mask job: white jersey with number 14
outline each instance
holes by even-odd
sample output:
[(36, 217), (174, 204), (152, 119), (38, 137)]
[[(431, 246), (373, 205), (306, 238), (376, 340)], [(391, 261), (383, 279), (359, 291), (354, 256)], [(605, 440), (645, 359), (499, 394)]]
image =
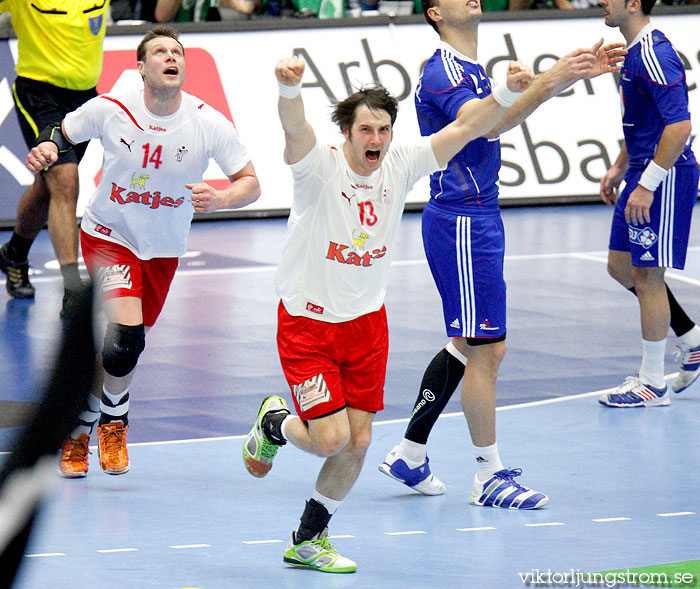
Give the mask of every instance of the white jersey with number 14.
[(181, 105), (175, 113), (167, 116), (155, 116), (144, 105), (143, 90), (120, 96), (102, 95), (91, 100), (65, 117), (64, 126), (67, 136), (76, 143), (99, 137), (104, 148), (103, 166), (99, 186), (89, 201), (80, 226), (87, 234), (123, 245), (141, 259), (147, 260), (156, 257), (179, 257), (186, 252), (187, 237), (193, 214), (190, 191), (184, 185), (200, 183), (212, 157), (227, 176), (237, 173), (248, 163), (249, 158), (232, 124), (220, 113), (193, 96), (183, 92)]

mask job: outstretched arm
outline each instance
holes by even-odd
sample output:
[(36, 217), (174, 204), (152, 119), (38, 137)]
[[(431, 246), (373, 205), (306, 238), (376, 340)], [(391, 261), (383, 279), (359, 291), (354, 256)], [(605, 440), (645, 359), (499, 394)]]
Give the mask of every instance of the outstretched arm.
[(281, 59), (276, 63), (275, 72), (280, 88), (280, 95), (278, 103), (278, 113), (285, 135), (285, 161), (289, 164), (293, 164), (301, 160), (309, 153), (316, 143), (316, 138), (312, 127), (305, 118), (304, 106), (300, 92), (302, 79), (306, 62), (295, 56)]
[(588, 50), (580, 48), (559, 59), (552, 68), (537, 77), (531, 86), (515, 104), (507, 110), (500, 121), (486, 136), (490, 138), (495, 137), (511, 129), (520, 124), (537, 108), (552, 97), (557, 95), (579, 80), (585, 78), (589, 79), (606, 73), (619, 71), (626, 52), (622, 43), (612, 43), (603, 47), (603, 38)]
[(431, 143), (437, 161), (443, 167), (469, 142), (476, 138), (484, 135), (502, 117), (506, 107), (510, 105), (517, 98), (518, 94), (526, 89), (530, 84), (534, 76), (531, 69), (519, 62), (510, 62), (508, 69), (508, 77), (505, 85), (495, 87), (491, 95), (483, 99), (472, 99), (462, 105), (455, 120), (432, 136)]

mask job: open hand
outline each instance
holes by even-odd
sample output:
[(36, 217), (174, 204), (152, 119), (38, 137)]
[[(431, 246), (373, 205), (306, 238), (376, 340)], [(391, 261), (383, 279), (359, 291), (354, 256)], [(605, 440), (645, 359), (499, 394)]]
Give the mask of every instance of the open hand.
[(586, 77), (593, 78), (606, 73), (616, 72), (620, 71), (624, 61), (624, 57), (628, 52), (623, 43), (619, 42), (611, 43), (603, 46), (603, 37), (590, 49), (595, 58), (590, 71)]

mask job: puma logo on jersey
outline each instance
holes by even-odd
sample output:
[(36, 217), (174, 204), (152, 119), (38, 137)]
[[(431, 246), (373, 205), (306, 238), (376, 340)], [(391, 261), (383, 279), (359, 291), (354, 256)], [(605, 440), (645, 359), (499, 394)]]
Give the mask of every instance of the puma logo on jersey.
[(134, 140), (132, 140), (129, 144), (124, 138), (120, 138), (120, 143), (123, 143), (128, 149), (130, 153), (132, 151), (131, 146), (134, 142)]

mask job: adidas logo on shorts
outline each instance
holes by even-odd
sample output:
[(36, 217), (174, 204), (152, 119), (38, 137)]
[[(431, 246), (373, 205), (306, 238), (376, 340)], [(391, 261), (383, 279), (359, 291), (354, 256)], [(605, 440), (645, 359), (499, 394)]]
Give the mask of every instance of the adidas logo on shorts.
[(456, 319), (452, 321), (450, 325), (452, 328), (459, 329), (460, 327), (460, 322), (458, 318), (456, 318)]
[(654, 261), (654, 258), (649, 251), (648, 251), (644, 253), (640, 258), (641, 261)]

